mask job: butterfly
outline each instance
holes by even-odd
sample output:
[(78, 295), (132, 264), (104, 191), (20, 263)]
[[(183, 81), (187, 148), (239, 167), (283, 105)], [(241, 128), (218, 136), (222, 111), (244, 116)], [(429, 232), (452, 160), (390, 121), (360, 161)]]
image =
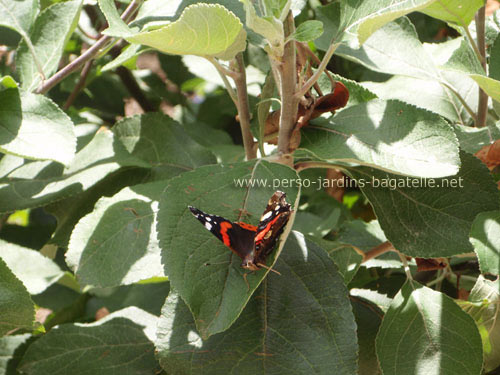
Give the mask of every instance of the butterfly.
[(232, 251), (242, 259), (241, 267), (250, 270), (255, 271), (261, 268), (268, 268), (265, 264), (266, 258), (273, 250), (289, 219), (292, 212), (291, 207), (286, 201), (286, 194), (280, 191), (276, 191), (268, 202), (267, 206), (260, 219), (258, 226), (251, 225), (243, 222), (232, 222), (220, 216), (208, 214), (192, 206), (188, 206), (193, 214), (205, 227), (208, 230), (226, 245)]

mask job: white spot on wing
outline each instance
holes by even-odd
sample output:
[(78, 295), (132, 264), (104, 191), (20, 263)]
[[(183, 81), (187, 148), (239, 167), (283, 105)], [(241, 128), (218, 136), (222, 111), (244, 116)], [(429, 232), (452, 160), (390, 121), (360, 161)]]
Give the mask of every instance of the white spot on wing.
[(210, 216), (209, 218), (208, 216), (204, 219), (206, 219), (206, 221), (210, 222), (212, 220)]
[(272, 211), (270, 211), (268, 212), (262, 216), (261, 221), (264, 220), (269, 219), (267, 218), (271, 217), (272, 213)]
[(210, 231), (212, 228), (212, 224), (211, 224), (208, 222), (206, 222), (205, 225), (206, 229)]

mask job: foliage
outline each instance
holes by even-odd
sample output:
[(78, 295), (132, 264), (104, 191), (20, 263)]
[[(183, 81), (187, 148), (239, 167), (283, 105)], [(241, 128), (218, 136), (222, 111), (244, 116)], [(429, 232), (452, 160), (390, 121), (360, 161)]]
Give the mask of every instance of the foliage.
[[(0, 0), (0, 293), (0, 374), (112, 374), (365, 374), (489, 374), (500, 369), (499, 283), (500, 267), (500, 31), (499, 12), (486, 15), (483, 0), (340, 0), (336, 1), (296, 0), (125, 0), (71, 1)], [(187, 207), (191, 205), (229, 220), (257, 225), (269, 198), (278, 190), (284, 191), (293, 211), (281, 237), (259, 270), (250, 272), (240, 266), (241, 259), (199, 224)], [(430, 44), (428, 30), (439, 30)]]

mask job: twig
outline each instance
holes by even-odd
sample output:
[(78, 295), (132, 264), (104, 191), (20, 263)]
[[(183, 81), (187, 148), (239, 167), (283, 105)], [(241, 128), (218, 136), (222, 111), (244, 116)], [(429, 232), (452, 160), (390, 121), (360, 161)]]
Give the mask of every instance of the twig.
[(413, 280), (413, 275), (412, 277), (411, 272), (406, 258), (403, 254), (396, 250), (398, 255), (399, 255), (401, 261), (402, 261), (405, 272), (408, 280)]
[(371, 259), (381, 255), (387, 252), (395, 250), (392, 244), (388, 241), (386, 241), (369, 250), (369, 251), (365, 253), (363, 259), (363, 263)]
[[(485, 37), (485, 5), (478, 10), (475, 17), (476, 23), (477, 44), (479, 56), (481, 64), (486, 74), (487, 74), (486, 54)], [(479, 89), (479, 97), (478, 106), (476, 127), (483, 127), (486, 125), (486, 121), (488, 106), (488, 96), (480, 86)]]
[(324, 56), (320, 64), (315, 72), (301, 88), (300, 88), (295, 95), (297, 100), (307, 93), (320, 77), (327, 65), (336, 49), (338, 44), (332, 42), (329, 47)]
[[(298, 100), (295, 94), (297, 77), (296, 68), (296, 58), (295, 43), (292, 41), (285, 44), (284, 51), (280, 64), (277, 69), (280, 77), (280, 92), (282, 105), (280, 111), (280, 124), (278, 140), (278, 151), (281, 156), (289, 153), (289, 149), (290, 139), (295, 126), (298, 108)], [(294, 32), (294, 21), (292, 13), (290, 11), (284, 23), (285, 33), (285, 38)]]
[[(99, 52), (113, 37), (108, 36), (102, 36), (96, 43), (81, 55), (38, 86), (36, 93), (41, 94), (47, 93), (52, 88), (69, 75), (75, 71), (88, 61), (93, 59)], [(124, 12), (121, 17), (124, 20), (128, 20), (134, 13), (139, 6), (140, 2), (135, 0), (133, 0)]]
[(69, 109), (78, 95), (84, 87), (87, 78), (89, 73), (90, 73), (93, 61), (94, 60), (90, 60), (85, 63), (85, 64), (82, 70), (79, 81), (78, 81), (70, 95), (64, 105), (63, 108), (65, 110)]
[(245, 151), (246, 159), (249, 160), (256, 158), (256, 152), (254, 146), (253, 136), (250, 129), (250, 114), (248, 94), (247, 90), (245, 66), (243, 59), (243, 55), (241, 52), (236, 55), (236, 62), (238, 66), (238, 71), (235, 75), (234, 80), (237, 92), (237, 107)]
[(211, 62), (217, 70), (222, 80), (227, 91), (236, 107), (238, 108), (238, 100), (236, 92), (234, 90), (228, 80), (223, 68), (218, 62), (215, 58), (209, 57), (206, 59)]

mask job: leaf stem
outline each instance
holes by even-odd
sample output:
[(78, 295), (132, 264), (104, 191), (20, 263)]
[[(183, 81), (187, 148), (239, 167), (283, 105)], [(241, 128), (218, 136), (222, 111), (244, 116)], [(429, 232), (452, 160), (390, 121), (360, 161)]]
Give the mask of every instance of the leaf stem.
[(457, 98), (464, 107), (464, 108), (472, 118), (476, 123), (477, 121), (477, 116), (475, 112), (471, 109), (467, 103), (457, 91), (451, 86), (447, 83), (443, 81), (439, 82), (451, 91)]
[(250, 122), (251, 120), (247, 88), (245, 66), (243, 59), (243, 55), (240, 51), (235, 57), (238, 67), (238, 71), (234, 78), (233, 77), (236, 86), (237, 94), (237, 107), (245, 151), (246, 159), (249, 160), (256, 158), (256, 151), (254, 147), (254, 143), (253, 136), (250, 129)]
[[(283, 55), (277, 69), (280, 79), (280, 93), (281, 97), (280, 122), (278, 141), (278, 151), (281, 156), (289, 153), (289, 148), (291, 136), (295, 126), (298, 108), (298, 100), (295, 94), (297, 78), (296, 67), (296, 55), (295, 44), (293, 41), (285, 44)], [(285, 34), (285, 38), (293, 33), (295, 28), (293, 16), (290, 11), (284, 23)]]
[[(476, 23), (476, 28), (477, 44), (480, 61), (483, 68), (486, 74), (488, 74), (487, 70), (486, 57), (485, 32), (485, 5), (478, 10), (475, 17)], [(488, 96), (480, 86), (478, 90), (479, 99), (478, 104), (477, 120), (475, 124), (477, 128), (478, 127), (484, 127), (486, 124), (486, 120), (488, 108)]]
[(325, 162), (307, 161), (309, 162), (300, 162), (296, 164), (295, 164), (294, 168), (297, 172), (301, 172), (303, 170), (313, 168), (335, 169), (342, 169), (342, 166), (337, 165)]
[[(57, 72), (47, 80), (40, 84), (35, 92), (39, 94), (44, 94), (46, 93), (66, 77), (78, 69), (84, 64), (94, 58), (99, 52), (112, 38), (106, 35), (99, 38), (99, 40), (86, 51), (73, 61)], [(133, 0), (123, 13), (121, 17), (124, 20), (128, 20), (134, 13), (140, 5), (140, 1)]]
[(413, 280), (413, 276), (412, 275), (406, 258), (403, 254), (398, 251), (397, 252), (398, 256), (399, 254), (400, 259), (403, 264), (404, 269), (408, 280)]
[(311, 88), (318, 80), (325, 69), (333, 54), (338, 46), (338, 43), (332, 43), (329, 47), (324, 56), (320, 64), (315, 72), (305, 83), (295, 95), (297, 100), (298, 100), (308, 92)]
[(223, 68), (215, 58), (211, 57), (207, 57), (207, 60), (211, 62), (217, 70), (222, 80), (227, 91), (236, 107), (238, 108), (238, 98), (236, 92), (235, 92), (227, 78), (227, 76), (224, 69)]

